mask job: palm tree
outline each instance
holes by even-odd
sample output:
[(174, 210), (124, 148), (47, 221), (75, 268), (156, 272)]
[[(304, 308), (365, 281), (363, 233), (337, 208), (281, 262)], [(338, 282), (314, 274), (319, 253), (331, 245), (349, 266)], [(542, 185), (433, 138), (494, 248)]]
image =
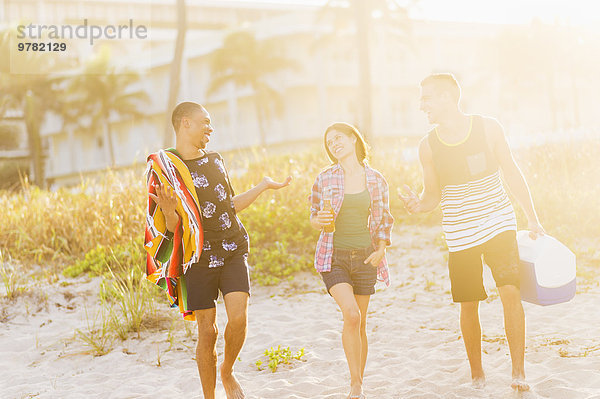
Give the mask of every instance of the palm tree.
[[(16, 153), (20, 146), (20, 128), (14, 124), (10, 123), (4, 123), (0, 122), (0, 190), (5, 189), (9, 189), (19, 187), (23, 175), (27, 177), (29, 166), (27, 159), (23, 159), (22, 154)], [(4, 150), (7, 152), (3, 154)]]
[[(0, 83), (2, 90), (0, 97), (0, 116), (3, 116), (6, 110), (18, 110), (22, 115), (26, 130), (33, 182), (42, 188), (45, 184), (44, 157), (40, 129), (46, 115), (50, 111), (59, 103), (58, 99), (60, 91), (59, 86), (64, 79), (48, 72), (57, 68), (48, 57), (34, 53), (25, 53), (13, 60), (12, 66), (8, 57), (3, 57), (0, 61)], [(10, 32), (7, 30), (0, 33), (0, 54), (10, 54)], [(33, 75), (19, 74), (11, 72), (26, 70), (24, 65), (34, 65), (39, 73)]]
[(266, 134), (264, 124), (265, 120), (271, 116), (271, 112), (280, 113), (282, 106), (281, 98), (278, 92), (269, 85), (266, 80), (269, 75), (290, 68), (295, 69), (300, 66), (296, 61), (277, 54), (276, 50), (279, 39), (272, 39), (258, 42), (252, 33), (245, 31), (238, 31), (228, 35), (225, 39), (222, 47), (214, 52), (212, 56), (211, 67), (213, 77), (207, 92), (209, 96), (228, 83), (232, 82), (239, 87), (252, 87), (254, 94), (254, 100), (260, 136), (260, 145), (264, 147), (266, 143)]
[(140, 80), (140, 76), (132, 71), (118, 70), (110, 64), (108, 53), (104, 52), (87, 64), (81, 74), (73, 79), (68, 89), (70, 103), (80, 121), (87, 118), (89, 122), (89, 129), (83, 130), (94, 132), (102, 129), (107, 161), (111, 167), (115, 167), (114, 147), (111, 126), (111, 117), (118, 115), (121, 120), (139, 117), (145, 115), (139, 108), (149, 100), (147, 93), (141, 90), (132, 91), (131, 86)]
[(177, 35), (173, 60), (170, 71), (170, 83), (169, 96), (167, 106), (164, 137), (163, 140), (164, 147), (168, 147), (172, 142), (172, 137), (170, 111), (175, 107), (180, 85), (181, 67), (184, 49), (186, 32), (187, 28), (185, 0), (176, 0), (177, 4)]
[[(335, 30), (339, 31), (347, 25), (353, 25), (356, 36), (356, 45), (358, 52), (358, 64), (359, 86), (358, 95), (360, 130), (367, 138), (372, 132), (372, 91), (371, 76), (370, 35), (372, 31), (372, 17), (382, 18), (383, 25), (388, 26), (388, 31), (396, 35), (407, 37), (408, 23), (407, 8), (412, 6), (418, 1), (414, 0), (403, 6), (399, 0), (328, 0), (317, 16), (317, 22), (333, 11), (334, 21), (333, 25)], [(321, 37), (318, 42), (324, 43), (330, 41)]]

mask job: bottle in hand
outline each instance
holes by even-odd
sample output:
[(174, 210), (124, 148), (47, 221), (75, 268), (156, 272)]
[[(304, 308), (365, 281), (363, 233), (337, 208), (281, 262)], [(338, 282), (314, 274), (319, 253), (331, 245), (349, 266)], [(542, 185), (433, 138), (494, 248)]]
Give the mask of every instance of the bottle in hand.
[[(331, 214), (334, 219), (334, 215), (335, 216), (331, 200), (331, 194), (330, 190), (327, 190), (323, 199), (323, 210), (325, 211), (329, 211)], [(324, 230), (325, 233), (331, 233), (335, 232), (335, 221), (333, 220), (328, 225), (324, 226), (323, 230)]]

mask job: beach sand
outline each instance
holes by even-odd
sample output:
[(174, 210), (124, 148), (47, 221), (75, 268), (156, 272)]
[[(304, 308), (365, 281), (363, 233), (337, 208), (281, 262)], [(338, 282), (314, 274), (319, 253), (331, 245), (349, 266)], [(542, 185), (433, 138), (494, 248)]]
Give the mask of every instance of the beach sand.
[[(394, 246), (387, 252), (391, 267), (392, 287), (377, 292), (372, 298), (368, 317), (369, 355), (364, 383), (366, 398), (505, 398), (600, 399), (600, 288), (592, 283), (568, 303), (544, 307), (524, 303), (527, 321), (526, 372), (533, 391), (519, 395), (510, 389), (510, 358), (504, 334), (501, 302), (494, 288), (489, 289), (490, 298), (480, 304), (483, 335), (483, 360), (488, 382), (484, 389), (472, 389), (467, 360), (458, 324), (458, 306), (452, 303), (444, 250), (440, 248), (440, 227), (400, 227), (394, 232)], [(76, 335), (75, 330), (89, 331), (92, 322), (100, 323), (98, 294), (100, 279), (81, 279), (65, 286), (55, 283), (37, 282), (34, 294), (24, 295), (11, 302), (3, 298), (0, 314), (0, 398), (202, 398), (195, 361), (195, 323), (181, 321), (176, 310), (168, 309), (165, 300), (161, 309), (173, 320), (172, 326), (159, 331), (143, 331), (139, 339), (135, 333), (126, 341), (116, 340), (108, 354), (97, 357)], [(332, 298), (328, 296), (318, 275), (306, 274), (277, 287), (254, 287), (250, 302), (248, 337), (236, 367), (237, 376), (249, 398), (313, 398), (344, 399), (348, 393), (349, 377), (341, 343), (342, 316)], [(264, 350), (278, 346), (289, 347), (294, 353), (304, 347), (305, 354), (301, 361), (295, 360), (289, 365), (280, 365), (274, 374), (266, 366)], [(217, 307), (219, 328), (218, 353), (222, 357), (225, 310), (221, 299)], [(226, 398), (219, 380), (217, 397)], [(258, 360), (265, 362), (260, 372), (254, 362)], [(486, 285), (493, 285), (486, 273)]]

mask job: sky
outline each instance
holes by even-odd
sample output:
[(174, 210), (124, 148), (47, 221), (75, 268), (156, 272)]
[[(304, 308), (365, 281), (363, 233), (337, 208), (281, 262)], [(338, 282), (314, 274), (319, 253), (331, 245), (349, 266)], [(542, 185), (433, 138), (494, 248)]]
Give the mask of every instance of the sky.
[[(521, 24), (528, 24), (533, 18), (538, 18), (545, 22), (555, 22), (557, 19), (559, 23), (577, 25), (589, 25), (600, 24), (600, 14), (597, 10), (600, 5), (594, 0), (418, 0), (417, 5), (411, 9), (411, 17), (418, 19), (425, 19), (470, 22)], [(324, 4), (325, 0), (262, 0), (269, 2), (277, 3), (308, 4), (315, 5)], [(411, 0), (398, 0), (402, 4), (409, 4)], [(252, 2), (254, 0), (240, 0)]]
[(416, 7), (418, 14), (413, 16), (428, 19), (453, 20), (472, 22), (503, 23), (514, 23), (519, 24), (528, 23), (534, 18), (538, 18), (546, 22), (553, 22), (558, 19), (559, 23), (569, 23), (574, 25), (598, 23), (600, 19), (599, 15), (594, 8), (595, 1), (583, 0), (503, 0), (499, 1), (479, 0), (421, 0)]

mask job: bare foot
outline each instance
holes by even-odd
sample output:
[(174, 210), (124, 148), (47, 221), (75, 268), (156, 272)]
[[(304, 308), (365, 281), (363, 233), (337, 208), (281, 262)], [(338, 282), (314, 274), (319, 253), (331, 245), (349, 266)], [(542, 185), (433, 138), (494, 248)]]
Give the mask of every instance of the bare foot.
[(244, 399), (245, 395), (239, 383), (235, 377), (232, 371), (226, 372), (223, 371), (223, 365), (220, 365), (220, 371), (221, 379), (225, 390), (227, 399)]
[(486, 383), (485, 377), (483, 376), (481, 377), (473, 378), (472, 381), (472, 387), (476, 389), (481, 389), (485, 387)]
[(362, 392), (362, 386), (360, 385), (354, 385), (356, 386), (351, 386), (351, 388), (350, 392), (348, 396), (349, 399), (363, 399), (364, 397), (363, 393)]
[(476, 371), (471, 370), (472, 383), (472, 387), (476, 389), (480, 389), (484, 388), (486, 382), (485, 379), (485, 375), (482, 369), (478, 369), (480, 370), (474, 370)]
[(513, 377), (511, 384), (511, 388), (517, 391), (521, 392), (530, 390), (530, 387), (524, 378)]

